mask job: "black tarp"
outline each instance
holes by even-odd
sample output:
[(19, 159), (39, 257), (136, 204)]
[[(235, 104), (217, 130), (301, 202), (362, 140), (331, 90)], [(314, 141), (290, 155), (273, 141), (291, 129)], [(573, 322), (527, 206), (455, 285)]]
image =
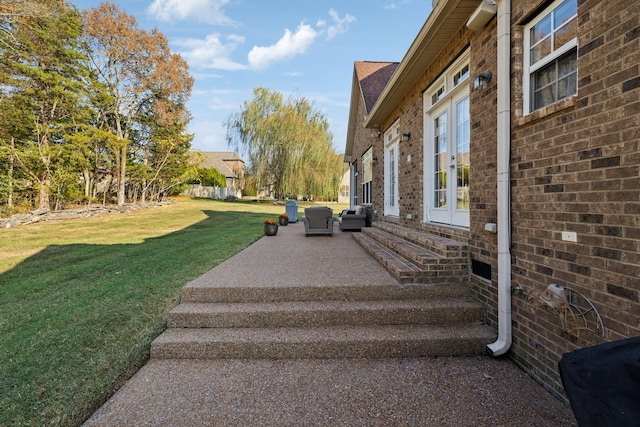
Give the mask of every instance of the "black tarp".
[(582, 427), (640, 427), (640, 336), (577, 350), (563, 355), (559, 365), (562, 382), (578, 424)]

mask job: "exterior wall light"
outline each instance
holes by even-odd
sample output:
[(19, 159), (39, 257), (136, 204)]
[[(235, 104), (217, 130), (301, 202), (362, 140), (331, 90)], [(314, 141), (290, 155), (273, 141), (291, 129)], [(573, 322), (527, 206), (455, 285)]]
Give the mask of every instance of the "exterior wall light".
[(408, 142), (410, 139), (411, 134), (409, 132), (402, 134), (402, 142)]
[(477, 75), (473, 82), (473, 90), (479, 89), (482, 90), (486, 88), (491, 80), (492, 76), (492, 74), (490, 71)]

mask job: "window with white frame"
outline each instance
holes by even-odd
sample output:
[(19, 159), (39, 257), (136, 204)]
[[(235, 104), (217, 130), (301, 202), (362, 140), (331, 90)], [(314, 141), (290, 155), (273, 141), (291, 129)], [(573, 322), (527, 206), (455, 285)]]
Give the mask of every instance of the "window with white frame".
[(348, 198), (350, 194), (349, 187), (349, 185), (341, 185), (340, 192), (341, 197), (346, 198)]
[(525, 26), (524, 31), (524, 103), (524, 113), (527, 114), (569, 97), (577, 94), (577, 0), (557, 0)]
[(371, 202), (372, 171), (372, 148), (369, 148), (364, 154), (362, 158), (362, 193), (361, 204), (370, 204)]

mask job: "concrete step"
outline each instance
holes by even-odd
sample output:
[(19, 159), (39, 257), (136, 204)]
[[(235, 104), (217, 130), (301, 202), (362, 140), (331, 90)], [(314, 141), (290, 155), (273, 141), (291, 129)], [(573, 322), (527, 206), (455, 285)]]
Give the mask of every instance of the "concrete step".
[(297, 328), (169, 328), (152, 343), (151, 357), (155, 359), (231, 359), (282, 359), (371, 358), (461, 356), (483, 354), (486, 350), (486, 343), (495, 341), (495, 332), (489, 326), (473, 324), (469, 325), (372, 325), (332, 326)]
[(353, 238), (371, 255), (386, 268), (389, 273), (400, 283), (452, 283), (465, 284), (468, 278), (468, 265), (458, 260), (452, 264), (445, 260), (440, 261), (436, 259), (431, 263), (422, 268), (403, 256), (366, 233), (359, 233), (353, 234)]
[(484, 307), (476, 301), (450, 298), (438, 298), (436, 299), (419, 299), (368, 301), (312, 301), (253, 303), (182, 303), (169, 313), (168, 328), (210, 328), (305, 327), (347, 325), (383, 325), (483, 323)]
[(413, 299), (424, 298), (458, 297), (468, 295), (470, 289), (462, 283), (446, 283), (437, 282), (429, 284), (407, 283), (379, 284), (375, 283), (361, 284), (333, 284), (299, 285), (294, 283), (275, 286), (262, 286), (253, 284), (225, 286), (204, 281), (194, 281), (183, 288), (181, 295), (182, 303), (235, 302), (271, 302), (343, 300), (341, 301), (366, 300)]

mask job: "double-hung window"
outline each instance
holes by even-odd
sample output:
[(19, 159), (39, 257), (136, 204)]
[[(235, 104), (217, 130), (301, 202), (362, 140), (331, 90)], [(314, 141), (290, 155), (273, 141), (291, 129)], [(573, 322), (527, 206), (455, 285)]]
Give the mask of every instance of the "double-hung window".
[(525, 115), (564, 99), (577, 94), (577, 0), (557, 0), (524, 27), (524, 93), (525, 97), (524, 108)]

